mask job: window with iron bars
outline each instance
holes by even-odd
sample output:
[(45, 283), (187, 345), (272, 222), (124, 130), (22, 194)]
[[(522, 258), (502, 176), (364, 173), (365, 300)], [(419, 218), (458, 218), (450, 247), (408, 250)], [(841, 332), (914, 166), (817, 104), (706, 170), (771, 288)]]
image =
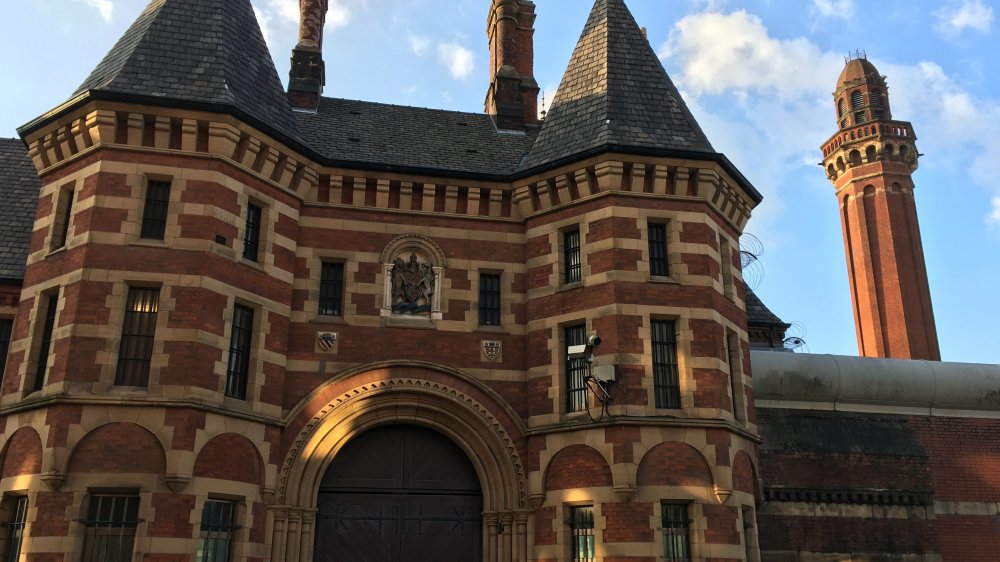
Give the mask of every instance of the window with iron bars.
[(126, 304), (126, 311), (123, 321), (115, 384), (121, 386), (147, 387), (148, 383), (158, 308), (159, 289), (131, 287), (129, 291)]
[(344, 264), (335, 262), (325, 262), (322, 264), (318, 315), (331, 316), (343, 316), (344, 267)]
[(570, 518), (569, 522), (571, 534), (571, 558), (573, 562), (592, 562), (596, 560), (596, 541), (594, 519), (594, 511), (592, 506), (570, 507)]
[(658, 320), (653, 320), (651, 324), (652, 329), (653, 375), (655, 402), (657, 408), (663, 408), (676, 409), (681, 407), (676, 340), (676, 330), (674, 321)]
[(112, 494), (95, 494), (90, 496), (88, 515), (84, 523), (84, 540), (82, 562), (130, 562), (132, 558), (134, 541), (139, 520), (138, 515), (139, 499), (137, 495)]
[(248, 382), (249, 368), (251, 349), (254, 309), (236, 303), (234, 307), (225, 392), (227, 397), (245, 400)]
[(649, 260), (650, 274), (654, 276), (668, 276), (669, 274), (667, 251), (667, 233), (666, 224), (662, 223), (649, 223), (648, 228)]
[(9, 516), (5, 539), (3, 562), (18, 562), (25, 528), (28, 497), (24, 496), (18, 496), (7, 499), (7, 505)]
[(662, 503), (662, 520), (664, 551), (664, 561), (669, 562), (691, 562), (689, 506), (687, 504), (671, 503)]
[(581, 324), (564, 328), (564, 345), (563, 356), (565, 360), (567, 399), (567, 412), (584, 411), (588, 406), (586, 378), (588, 370), (586, 359), (568, 359), (569, 346), (586, 345), (586, 326)]
[(248, 260), (256, 263), (259, 259), (259, 246), (261, 230), (262, 216), (262, 208), (250, 202), (247, 206), (246, 226), (245, 228), (243, 257)]
[(140, 233), (140, 238), (162, 240), (164, 239), (166, 222), (167, 218), (171, 184), (165, 181), (148, 180)]
[(227, 501), (207, 500), (203, 508), (200, 532), (200, 542), (196, 562), (227, 562), (231, 559), (234, 535), (236, 528), (234, 524), (235, 503)]
[(479, 287), (479, 324), (486, 326), (499, 326), (501, 323), (501, 276), (498, 274), (493, 274), (481, 273)]
[(576, 283), (581, 281), (581, 262), (580, 233), (579, 229), (573, 229), (563, 233), (564, 270), (564, 282), (567, 284)]

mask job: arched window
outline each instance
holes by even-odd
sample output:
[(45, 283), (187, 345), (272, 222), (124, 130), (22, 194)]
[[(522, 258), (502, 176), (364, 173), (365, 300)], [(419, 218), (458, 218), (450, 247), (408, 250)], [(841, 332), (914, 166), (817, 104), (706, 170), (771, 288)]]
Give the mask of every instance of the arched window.
[(866, 149), (866, 159), (867, 163), (872, 163), (876, 161), (877, 157), (877, 151), (875, 147), (870, 145)]
[(846, 100), (843, 98), (841, 98), (838, 103), (838, 118), (842, 118), (843, 117), (845, 112), (846, 112)]
[(852, 167), (862, 165), (862, 160), (861, 153), (857, 150), (852, 150), (849, 154), (850, 163)]
[(864, 103), (864, 95), (861, 90), (857, 90), (851, 93), (851, 108), (854, 109), (860, 108)]
[(872, 89), (870, 92), (871, 105), (874, 107), (882, 107), (882, 98), (881, 100), (882, 92), (878, 89)]

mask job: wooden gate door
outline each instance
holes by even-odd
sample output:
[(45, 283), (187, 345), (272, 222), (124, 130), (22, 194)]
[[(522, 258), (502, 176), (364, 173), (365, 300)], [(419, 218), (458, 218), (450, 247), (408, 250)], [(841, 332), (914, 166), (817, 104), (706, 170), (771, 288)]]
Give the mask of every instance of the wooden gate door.
[(323, 479), (318, 500), (315, 558), (317, 562), (478, 562), (482, 559), (482, 494), (477, 475), (463, 451), (441, 434), (417, 426), (393, 425), (368, 431), (349, 442), (337, 455)]

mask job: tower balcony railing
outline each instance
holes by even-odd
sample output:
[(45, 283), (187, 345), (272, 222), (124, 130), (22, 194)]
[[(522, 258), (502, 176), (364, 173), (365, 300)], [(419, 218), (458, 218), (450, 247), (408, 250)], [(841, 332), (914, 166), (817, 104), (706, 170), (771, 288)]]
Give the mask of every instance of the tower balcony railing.
[(823, 146), (823, 154), (826, 158), (845, 145), (851, 145), (878, 136), (905, 139), (912, 141), (916, 140), (911, 123), (899, 121), (874, 121), (842, 129), (831, 137)]

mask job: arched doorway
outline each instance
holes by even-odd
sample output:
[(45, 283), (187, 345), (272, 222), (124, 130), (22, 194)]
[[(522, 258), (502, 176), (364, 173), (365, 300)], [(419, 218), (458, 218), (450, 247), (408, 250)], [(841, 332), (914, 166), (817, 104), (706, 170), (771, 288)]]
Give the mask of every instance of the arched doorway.
[(336, 455), (321, 481), (317, 506), (314, 560), (318, 562), (466, 562), (483, 560), (482, 531), (483, 494), (475, 469), (463, 451), (445, 436), (420, 426), (400, 424), (380, 427), (367, 431), (348, 442)]

